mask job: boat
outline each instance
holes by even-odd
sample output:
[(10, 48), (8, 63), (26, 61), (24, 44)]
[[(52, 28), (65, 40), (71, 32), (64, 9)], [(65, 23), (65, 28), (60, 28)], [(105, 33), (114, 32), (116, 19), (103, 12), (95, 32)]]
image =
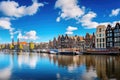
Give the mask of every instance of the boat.
[(52, 54), (57, 54), (58, 52), (58, 50), (56, 49), (50, 49), (49, 53)]
[(70, 51), (62, 51), (57, 54), (66, 55), (76, 55), (76, 52)]
[(41, 52), (39, 53), (49, 53), (49, 51), (45, 49), (43, 49), (39, 51)]
[(75, 51), (76, 55), (82, 55), (84, 53), (82, 52), (76, 51), (76, 53)]

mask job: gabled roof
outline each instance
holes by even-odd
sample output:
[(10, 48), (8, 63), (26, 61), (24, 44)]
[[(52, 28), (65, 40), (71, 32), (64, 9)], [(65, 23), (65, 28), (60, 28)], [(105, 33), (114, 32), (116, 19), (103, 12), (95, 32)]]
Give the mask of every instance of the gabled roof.
[(120, 23), (116, 23), (115, 28), (119, 27), (120, 29)]

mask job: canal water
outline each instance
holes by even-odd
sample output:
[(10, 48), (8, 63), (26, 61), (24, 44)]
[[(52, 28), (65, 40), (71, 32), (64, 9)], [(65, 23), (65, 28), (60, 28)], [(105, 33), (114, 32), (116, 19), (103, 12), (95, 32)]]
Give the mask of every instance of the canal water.
[(0, 56), (0, 80), (120, 80), (120, 57), (118, 56), (114, 56), (96, 55), (74, 55), (76, 56), (64, 55), (47, 54), (41, 53), (42, 54), (34, 53), (2, 53), (1, 51)]

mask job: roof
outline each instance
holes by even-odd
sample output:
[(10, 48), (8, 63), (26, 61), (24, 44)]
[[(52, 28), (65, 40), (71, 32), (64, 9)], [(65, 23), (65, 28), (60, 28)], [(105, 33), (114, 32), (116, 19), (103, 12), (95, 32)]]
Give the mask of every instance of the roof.
[[(20, 43), (18, 44), (27, 45), (27, 42), (19, 42)], [(15, 46), (16, 44), (17, 46), (18, 42), (14, 42)]]
[(19, 42), (19, 44), (26, 45), (28, 43), (26, 42)]
[(92, 37), (94, 36), (90, 35), (90, 39), (94, 38)]

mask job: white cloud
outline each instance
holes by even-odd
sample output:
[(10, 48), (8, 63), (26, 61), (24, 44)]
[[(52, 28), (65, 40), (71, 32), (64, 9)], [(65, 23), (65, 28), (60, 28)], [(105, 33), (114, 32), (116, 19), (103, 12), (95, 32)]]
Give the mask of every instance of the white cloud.
[(0, 18), (0, 28), (4, 29), (9, 30), (10, 35), (11, 39), (15, 36), (13, 35), (18, 33), (18, 31), (16, 31), (14, 32), (15, 29), (11, 27), (11, 25), (10, 18)]
[(120, 8), (116, 8), (118, 9), (113, 9), (110, 15), (109, 14), (110, 18), (112, 16), (117, 16), (120, 12)]
[(60, 22), (60, 17), (59, 17), (55, 20), (58, 22)]
[(19, 31), (18, 37), (19, 39), (28, 40), (37, 40), (39, 38), (36, 34), (36, 31), (32, 30), (30, 31), (25, 33), (25, 35), (22, 35), (21, 31), (20, 33)]
[(0, 28), (5, 29), (9, 29), (7, 30), (11, 29), (11, 23), (9, 19), (7, 18), (0, 18)]
[(72, 32), (67, 31), (66, 34), (72, 35), (74, 33)]
[[(57, 0), (55, 6), (55, 8), (59, 8), (60, 10), (61, 11), (57, 14), (61, 15), (57, 17), (56, 21), (59, 22), (60, 22), (61, 19), (66, 19), (64, 20), (73, 19), (77, 21), (77, 23), (79, 23), (84, 27), (88, 29), (96, 28), (98, 25), (106, 25), (107, 26), (109, 24), (113, 25), (114, 24), (117, 22), (118, 22), (120, 21), (108, 22), (102, 22), (100, 23), (96, 21), (94, 21), (94, 18), (98, 17), (97, 16), (97, 14), (95, 12), (91, 11), (85, 10), (85, 7), (79, 7), (78, 2), (78, 0)], [(110, 16), (117, 16), (120, 12), (120, 8), (117, 9), (113, 10), (112, 11), (112, 12)], [(73, 34), (73, 32), (71, 31), (67, 31), (66, 34)]]
[(68, 28), (66, 29), (66, 31), (67, 29), (66, 34), (73, 34), (73, 30), (74, 31), (79, 29), (77, 27), (68, 26)]
[(14, 32), (12, 31), (15, 29), (11, 27), (11, 23), (9, 18), (0, 18), (0, 28), (4, 29), (9, 30), (9, 32), (11, 36), (11, 38), (13, 38)]
[(98, 25), (103, 25), (108, 26), (106, 25), (111, 24), (112, 26), (116, 26), (114, 25), (118, 22), (120, 22), (120, 21), (108, 22), (102, 22), (100, 23), (92, 20), (95, 18), (96, 18), (97, 14), (95, 12), (89, 11), (88, 13), (81, 17), (83, 18), (79, 19), (79, 21), (81, 24), (83, 26), (88, 29), (96, 28)]
[[(19, 3), (18, 3), (14, 1), (4, 1), (0, 2), (0, 12), (5, 15), (4, 16), (3, 18), (0, 18), (0, 28), (9, 30), (9, 32), (12, 39), (14, 36), (14, 34), (21, 33), (18, 31), (13, 31), (16, 29), (10, 26), (13, 24), (11, 24), (11, 20), (14, 20), (12, 19), (17, 18), (29, 15), (30, 16), (36, 14), (34, 13), (38, 13), (37, 12), (40, 6), (41, 7), (45, 5), (42, 3), (38, 3), (37, 0), (32, 0), (33, 4), (30, 6), (20, 6)], [(6, 16), (9, 18), (4, 17)], [(36, 39), (36, 38), (34, 35), (35, 39)]]
[(77, 27), (68, 26), (67, 31), (72, 31), (77, 30)]
[(91, 20), (97, 16), (97, 14), (91, 11), (89, 12), (83, 16), (82, 17), (82, 18), (78, 21), (81, 22), (82, 26), (85, 26), (87, 28), (96, 28), (97, 25), (98, 27), (98, 23)]
[(84, 7), (82, 8), (79, 7), (78, 2), (77, 0), (57, 0), (55, 4), (55, 8), (57, 8), (61, 9), (60, 16), (56, 19), (58, 23), (60, 20), (60, 18), (67, 19), (76, 18), (76, 19), (80, 17), (84, 14)]
[(13, 39), (15, 34), (16, 34), (20, 33), (19, 29), (18, 31), (13, 31), (16, 29), (13, 28), (9, 30), (10, 36), (11, 34), (11, 39)]
[(32, 15), (36, 13), (38, 11), (39, 7), (41, 7), (45, 5), (41, 3), (36, 2), (38, 1), (37, 0), (33, 0), (33, 4), (32, 5), (27, 7), (28, 6), (20, 6), (17, 2), (13, 1), (4, 1), (0, 2), (0, 13), (1, 11), (4, 15), (12, 17), (21, 17), (27, 15)]

